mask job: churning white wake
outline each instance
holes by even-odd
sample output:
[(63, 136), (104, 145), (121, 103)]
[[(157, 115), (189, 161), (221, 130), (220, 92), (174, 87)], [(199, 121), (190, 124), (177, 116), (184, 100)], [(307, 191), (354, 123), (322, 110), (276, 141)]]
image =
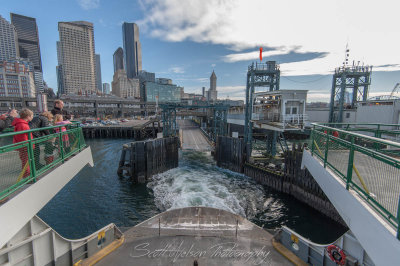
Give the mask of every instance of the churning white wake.
[(262, 187), (243, 175), (219, 168), (215, 164), (210, 154), (202, 152), (185, 151), (181, 154), (179, 167), (154, 176), (152, 181), (148, 183), (148, 187), (153, 190), (156, 205), (160, 210), (164, 211), (169, 209), (193, 206), (204, 206), (224, 209), (250, 219), (260, 210), (262, 210), (265, 199), (264, 191)]

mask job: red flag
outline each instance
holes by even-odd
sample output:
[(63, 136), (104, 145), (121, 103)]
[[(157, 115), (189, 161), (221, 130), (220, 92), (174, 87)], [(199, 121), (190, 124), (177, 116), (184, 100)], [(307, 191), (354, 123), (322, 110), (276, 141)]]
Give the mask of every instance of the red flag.
[(263, 49), (264, 48), (260, 47), (260, 53), (259, 58), (260, 56), (260, 61), (262, 61), (262, 53)]

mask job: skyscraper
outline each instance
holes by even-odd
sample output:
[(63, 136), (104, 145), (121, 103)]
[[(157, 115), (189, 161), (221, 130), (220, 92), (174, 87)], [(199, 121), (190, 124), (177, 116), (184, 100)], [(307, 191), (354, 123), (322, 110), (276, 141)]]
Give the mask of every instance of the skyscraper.
[(98, 54), (96, 54), (96, 76), (97, 90), (100, 92), (102, 92), (102, 83), (101, 70), (100, 55)]
[(19, 53), (17, 47), (17, 36), (16, 31), (14, 26), (7, 21), (7, 20), (0, 16), (0, 60), (6, 60), (14, 58), (19, 57)]
[(114, 53), (113, 55), (114, 73), (121, 69), (124, 69), (124, 57), (123, 50), (120, 46)]
[(124, 60), (124, 64), (128, 79), (129, 78), (133, 78), (138, 76), (140, 70), (142, 70), (142, 58), (141, 45), (139, 39), (139, 30), (138, 26), (134, 23), (130, 23), (124, 22), (123, 25), (123, 44)]
[(43, 78), (41, 56), (39, 41), (38, 28), (36, 23), (36, 19), (18, 14), (10, 13), (11, 22), (15, 29), (17, 33), (18, 39), (18, 43), (19, 57), (27, 59), (33, 64), (34, 70), (34, 77), (36, 89), (39, 93), (43, 91)]
[(59, 36), (60, 40), (57, 44), (58, 64), (58, 76), (61, 80), (59, 88), (61, 94), (78, 94), (93, 93), (97, 91), (96, 78), (96, 63), (93, 24), (85, 21), (77, 21), (73, 22), (59, 22), (58, 24)]
[(108, 83), (103, 83), (103, 89), (102, 93), (104, 94), (108, 94), (106, 95), (110, 94), (110, 84)]

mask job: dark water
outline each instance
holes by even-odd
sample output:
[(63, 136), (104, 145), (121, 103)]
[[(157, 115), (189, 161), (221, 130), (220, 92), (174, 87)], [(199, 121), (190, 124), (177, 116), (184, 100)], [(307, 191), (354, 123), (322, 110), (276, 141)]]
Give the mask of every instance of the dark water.
[(246, 217), (253, 222), (265, 228), (272, 229), (285, 225), (317, 243), (325, 243), (332, 242), (346, 230), (329, 219), (303, 204), (288, 196), (259, 185), (245, 176), (216, 167), (209, 153), (185, 152), (181, 154), (179, 167), (154, 177), (152, 182), (146, 185), (134, 185), (127, 179), (119, 179), (116, 173), (122, 144), (128, 140), (88, 140), (87, 144), (91, 146), (95, 164), (94, 168), (86, 167), (68, 184), (39, 212), (39, 216), (62, 235), (68, 238), (81, 238), (110, 223), (114, 223), (121, 227), (130, 227), (167, 209), (189, 206), (207, 206), (225, 209)]

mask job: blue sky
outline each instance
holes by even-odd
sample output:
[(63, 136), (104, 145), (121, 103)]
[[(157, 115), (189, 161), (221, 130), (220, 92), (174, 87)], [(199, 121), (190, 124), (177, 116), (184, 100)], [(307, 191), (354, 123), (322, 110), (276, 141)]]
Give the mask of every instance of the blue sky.
[(217, 88), (221, 98), (241, 99), (244, 94), (247, 66), (258, 59), (258, 50), (261, 45), (264, 49), (264, 59), (275, 60), (281, 65), (281, 89), (309, 89), (309, 101), (328, 100), (332, 81), (332, 71), (343, 63), (345, 46), (348, 42), (350, 50), (350, 60), (374, 66), (370, 95), (387, 94), (400, 79), (400, 54), (398, 50), (400, 31), (396, 19), (400, 4), (394, 0), (366, 1), (355, 0), (351, 1), (338, 0), (330, 1), (307, 0), (303, 1), (282, 0), (278, 1), (256, 0), (185, 0), (39, 0), (0, 0), (0, 15), (8, 20), (10, 12), (37, 18), (38, 22), (44, 77), (50, 87), (56, 88), (56, 67), (57, 63), (56, 44), (58, 37), (57, 22), (83, 20), (94, 23), (96, 53), (101, 55), (102, 81), (111, 83), (113, 72), (112, 54), (122, 43), (122, 22), (135, 22), (139, 25), (142, 50), (143, 69), (156, 73), (156, 77), (172, 78), (174, 83), (185, 87), (185, 91), (199, 93), (204, 85), (208, 90), (210, 73), (215, 70), (217, 77)]

